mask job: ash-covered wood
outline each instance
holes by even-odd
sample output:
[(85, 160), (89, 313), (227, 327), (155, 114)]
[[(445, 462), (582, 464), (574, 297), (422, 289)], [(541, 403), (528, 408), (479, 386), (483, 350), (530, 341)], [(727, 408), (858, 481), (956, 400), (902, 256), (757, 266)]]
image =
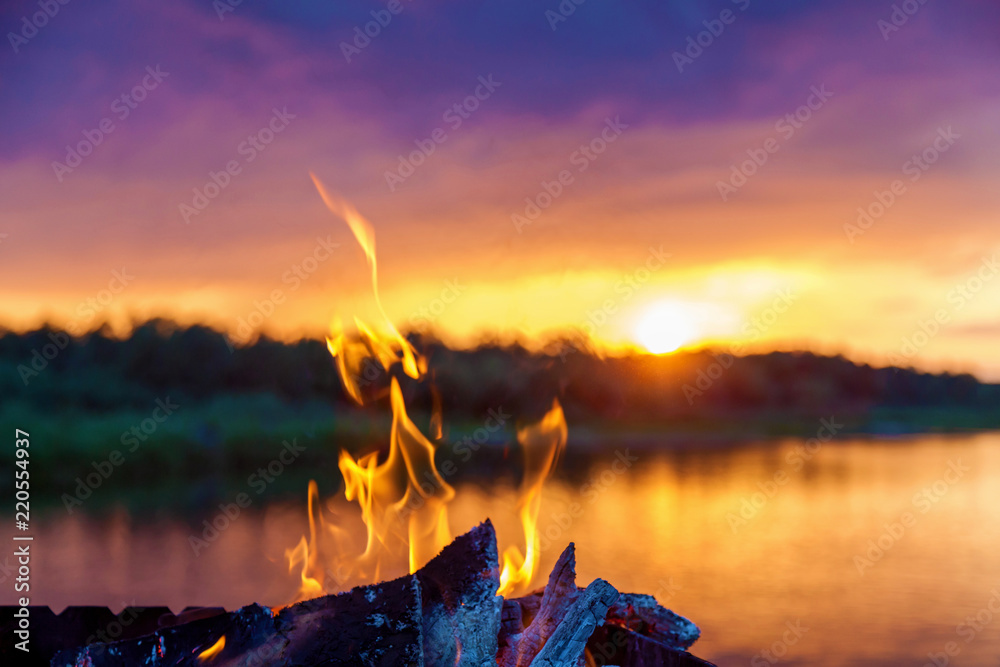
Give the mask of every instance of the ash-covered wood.
[(258, 646), (273, 634), (274, 619), (270, 609), (253, 604), (231, 613), (215, 616), (160, 630), (137, 639), (107, 643), (95, 643), (81, 648), (58, 653), (51, 661), (52, 667), (131, 667), (137, 665), (151, 665), (167, 667), (198, 665), (197, 655), (214, 645), (221, 637), (225, 635), (230, 654), (236, 649)]
[(609, 609), (606, 619), (607, 623), (629, 629), (640, 635), (651, 638), (662, 644), (679, 649), (687, 649), (700, 637), (700, 630), (693, 622), (659, 605), (653, 596), (638, 594), (622, 594), (618, 601)]
[(500, 638), (505, 647), (497, 656), (498, 667), (527, 667), (549, 639), (579, 594), (575, 581), (575, 545), (571, 542), (562, 553), (554, 566), (544, 590), (541, 595), (537, 610), (532, 609), (529, 623), (521, 634)]
[[(83, 665), (90, 667), (201, 665), (224, 667), (335, 665), (366, 667), (478, 667), (495, 662), (503, 599), (496, 594), (499, 583), (495, 531), (487, 521), (456, 540), (418, 572), (395, 580), (311, 600), (285, 608), (275, 617), (269, 609), (255, 605), (165, 629), (137, 639), (90, 646), (60, 653), (56, 667)], [(208, 662), (198, 662), (197, 656), (225, 635), (225, 648)], [(190, 612), (189, 619), (218, 611)]]
[[(609, 609), (605, 620), (607, 624), (616, 625), (633, 631), (638, 635), (650, 637), (662, 644), (681, 650), (689, 648), (700, 637), (700, 630), (693, 622), (658, 604), (653, 596), (638, 594), (623, 593)], [(528, 622), (538, 613), (545, 589), (506, 602), (517, 605), (523, 618)]]
[(516, 655), (516, 645), (524, 630), (524, 620), (522, 607), (517, 600), (508, 600), (504, 599), (501, 615), (501, 625), (498, 642), (497, 664), (502, 667), (511, 664), (509, 656)]
[(276, 632), (268, 645), (251, 650), (249, 657), (267, 658), (264, 662), (241, 661), (221, 664), (227, 667), (241, 665), (278, 665), (291, 667), (301, 665), (323, 665), (351, 667), (394, 667), (400, 665), (423, 665), (423, 642), (420, 583), (415, 576), (409, 575), (383, 584), (356, 588), (342, 594), (309, 600), (284, 609), (276, 618)]
[(496, 534), (489, 520), (456, 539), (416, 573), (422, 587), (424, 647), (424, 666), (429, 667), (480, 667), (486, 664), (496, 664), (503, 598), (496, 595), (499, 585), (499, 576)]
[(533, 667), (576, 667), (584, 653), (587, 641), (597, 627), (603, 624), (608, 608), (618, 599), (619, 593), (611, 584), (601, 579), (596, 579), (584, 590), (569, 607), (551, 636), (529, 665)]
[[(59, 653), (52, 661), (52, 667), (123, 667), (131, 665), (213, 667), (307, 667), (311, 665), (358, 667), (582, 667), (586, 665), (630, 667), (664, 666), (703, 667), (711, 665), (683, 651), (699, 637), (696, 625), (657, 604), (653, 597), (633, 594), (620, 595), (608, 582), (599, 579), (583, 590), (575, 582), (575, 547), (571, 543), (558, 559), (545, 588), (525, 597), (507, 600), (495, 595), (499, 585), (496, 539), (492, 525), (488, 521), (455, 540), (416, 574), (293, 605), (277, 613), (254, 604), (231, 613), (209, 608), (188, 610), (176, 616), (163, 609), (146, 611), (130, 632), (149, 631), (155, 614), (156, 630), (140, 637), (79, 647), (94, 638), (83, 636), (83, 627), (113, 623), (115, 617), (106, 609), (65, 614), (59, 620), (46, 609), (35, 618), (67, 632), (62, 640), (79, 646)], [(198, 656), (225, 636), (225, 647), (204, 662)]]

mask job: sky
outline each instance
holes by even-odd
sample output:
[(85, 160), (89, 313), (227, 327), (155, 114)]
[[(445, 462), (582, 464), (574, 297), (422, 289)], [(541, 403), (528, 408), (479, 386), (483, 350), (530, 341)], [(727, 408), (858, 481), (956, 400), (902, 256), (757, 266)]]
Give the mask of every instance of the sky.
[(582, 331), (610, 349), (636, 345), (656, 351), (704, 345), (737, 350), (806, 349), (874, 362), (970, 372), (1000, 380), (1000, 187), (1000, 6), (990, 2), (633, 2), (310, 1), (36, 2), (6, 2), (0, 10), (0, 269), (0, 326), (21, 330), (47, 322), (79, 331), (158, 316), (226, 328), (240, 342), (262, 333), (285, 338), (323, 334), (333, 318), (372, 310), (369, 269), (348, 228), (324, 207), (309, 173), (358, 208), (375, 229), (381, 298), (389, 316), (403, 328), (429, 329), (458, 346), (494, 336), (540, 341), (561, 332)]

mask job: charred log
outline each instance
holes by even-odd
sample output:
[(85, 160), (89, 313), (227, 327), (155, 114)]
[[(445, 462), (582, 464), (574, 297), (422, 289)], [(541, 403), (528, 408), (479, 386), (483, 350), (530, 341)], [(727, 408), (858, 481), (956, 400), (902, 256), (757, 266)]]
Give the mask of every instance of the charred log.
[(531, 667), (577, 667), (583, 655), (587, 642), (597, 627), (603, 624), (608, 609), (619, 597), (618, 591), (606, 581), (597, 579), (588, 586), (570, 606), (551, 636), (531, 663)]
[(479, 667), (496, 662), (503, 598), (496, 595), (499, 585), (499, 575), (496, 536), (492, 524), (487, 520), (446, 547), (416, 574), (421, 584), (423, 605), (424, 663), (426, 667)]
[(616, 666), (641, 667), (714, 667), (713, 664), (696, 657), (686, 651), (672, 647), (623, 627), (608, 623), (596, 629), (587, 643), (587, 651), (595, 667)]

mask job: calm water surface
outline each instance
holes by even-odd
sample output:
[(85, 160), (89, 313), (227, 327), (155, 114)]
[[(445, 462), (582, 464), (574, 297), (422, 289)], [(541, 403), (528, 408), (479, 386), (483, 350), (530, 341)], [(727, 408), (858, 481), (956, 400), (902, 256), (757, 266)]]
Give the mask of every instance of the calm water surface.
[[(959, 651), (951, 665), (997, 665), (1000, 654), (1000, 623), (988, 608), (1000, 609), (1000, 434), (957, 438), (932, 436), (896, 441), (858, 440), (829, 443), (805, 461), (801, 442), (793, 440), (720, 450), (656, 453), (629, 451), (630, 467), (610, 449), (580, 481), (551, 483), (544, 497), (541, 526), (553, 540), (543, 554), (543, 569), (551, 565), (566, 542), (576, 541), (581, 582), (603, 576), (621, 590), (654, 593), (664, 604), (695, 621), (704, 631), (693, 652), (722, 665), (774, 664), (843, 665), (922, 665), (952, 641)], [(231, 608), (254, 601), (283, 604), (297, 584), (283, 564), (283, 548), (293, 546), (305, 527), (303, 506), (250, 509), (196, 558), (189, 544), (190, 523), (138, 520), (121, 513), (99, 519), (54, 514), (36, 521), (35, 602), (59, 608), (70, 604), (145, 605), (223, 605)], [(514, 493), (507, 485), (489, 489), (469, 485), (459, 488), (460, 501), (450, 516), (456, 533), (490, 516), (504, 546), (519, 539)], [(12, 602), (11, 587), (3, 585), (0, 603)]]

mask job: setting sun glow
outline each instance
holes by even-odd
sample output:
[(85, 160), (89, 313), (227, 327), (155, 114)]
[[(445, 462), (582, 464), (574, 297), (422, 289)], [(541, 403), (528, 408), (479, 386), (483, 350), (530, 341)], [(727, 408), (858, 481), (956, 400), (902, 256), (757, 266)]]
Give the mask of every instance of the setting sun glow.
[(698, 334), (690, 313), (682, 304), (673, 302), (663, 302), (651, 306), (639, 321), (635, 332), (639, 343), (650, 352), (656, 354), (665, 354), (675, 351), (684, 345), (693, 341)]

